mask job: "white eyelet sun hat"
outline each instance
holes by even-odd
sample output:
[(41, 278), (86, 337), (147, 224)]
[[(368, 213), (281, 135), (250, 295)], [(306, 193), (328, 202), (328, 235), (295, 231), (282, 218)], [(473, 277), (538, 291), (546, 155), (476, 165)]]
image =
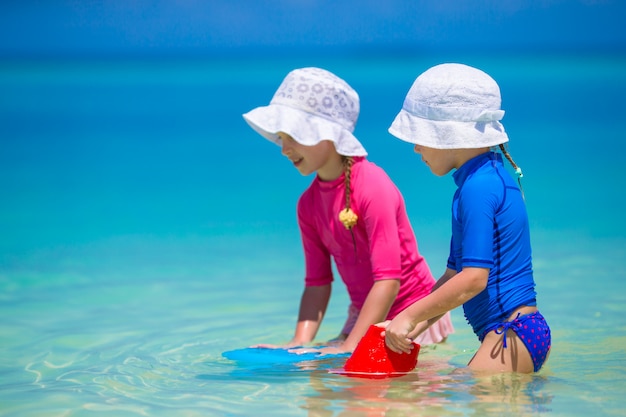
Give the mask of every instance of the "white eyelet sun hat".
[(406, 97), (402, 108), (389, 129), (390, 133), (400, 139), (411, 143), (437, 149), (463, 149), (489, 147), (508, 142), (508, 137), (500, 121), (504, 115), (501, 105), (500, 89), (495, 81), (483, 71), (463, 64), (449, 63), (432, 67), (417, 77)]
[(277, 145), (283, 146), (277, 132), (285, 132), (301, 145), (312, 146), (324, 140), (332, 141), (338, 153), (345, 156), (366, 156), (367, 152), (353, 134), (360, 110), (359, 95), (342, 79), (323, 69), (311, 67), (293, 70), (285, 77), (268, 106), (257, 107), (242, 116), (250, 126), (261, 135)]

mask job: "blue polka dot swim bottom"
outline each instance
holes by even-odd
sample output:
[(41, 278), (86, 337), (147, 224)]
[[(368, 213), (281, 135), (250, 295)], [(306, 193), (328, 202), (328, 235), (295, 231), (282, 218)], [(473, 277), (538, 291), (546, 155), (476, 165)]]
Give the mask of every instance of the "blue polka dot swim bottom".
[(509, 329), (514, 331), (527, 348), (533, 362), (535, 372), (539, 371), (547, 358), (551, 345), (551, 334), (550, 329), (544, 317), (538, 311), (533, 313), (521, 316), (519, 315), (513, 320), (509, 322), (504, 322), (490, 328), (485, 334), (492, 330), (499, 334), (503, 334), (503, 347), (507, 348), (506, 338), (506, 334)]

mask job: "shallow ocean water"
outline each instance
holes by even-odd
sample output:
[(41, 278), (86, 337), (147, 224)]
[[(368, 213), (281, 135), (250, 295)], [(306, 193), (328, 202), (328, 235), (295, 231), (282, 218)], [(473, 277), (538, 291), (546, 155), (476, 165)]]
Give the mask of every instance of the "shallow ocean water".
[[(264, 415), (292, 416), (515, 415), (625, 415), (626, 271), (626, 224), (622, 211), (625, 201), (619, 172), (625, 145), (626, 56), (620, 55), (530, 55), (492, 56), (452, 54), (409, 58), (392, 55), (333, 57), (325, 56), (261, 59), (226, 58), (166, 61), (68, 61), (1, 62), (0, 71), (0, 188), (3, 192), (0, 223), (0, 415), (13, 416), (193, 416)], [(524, 170), (523, 184), (531, 220), (535, 275), (540, 307), (553, 329), (553, 350), (546, 366), (536, 375), (473, 376), (462, 369), (478, 345), (460, 310), (452, 312), (456, 332), (445, 344), (423, 348), (415, 372), (402, 378), (368, 380), (329, 373), (342, 364), (335, 359), (284, 366), (242, 366), (222, 358), (221, 352), (258, 343), (279, 343), (291, 337), (302, 283), (302, 258), (295, 216), (295, 201), (311, 179), (300, 177), (272, 145), (255, 135), (240, 118), (243, 112), (267, 102), (287, 70), (312, 64), (330, 69), (353, 84), (361, 96), (362, 110), (356, 133), (369, 151), (369, 158), (386, 169), (403, 192), (421, 249), (436, 276), (443, 270), (449, 236), (449, 203), (454, 188), (451, 177), (435, 178), (405, 144), (385, 133), (414, 77), (431, 65), (454, 60), (487, 70), (500, 84), (511, 153)], [(342, 324), (348, 301), (338, 282), (318, 340), (332, 339)]]

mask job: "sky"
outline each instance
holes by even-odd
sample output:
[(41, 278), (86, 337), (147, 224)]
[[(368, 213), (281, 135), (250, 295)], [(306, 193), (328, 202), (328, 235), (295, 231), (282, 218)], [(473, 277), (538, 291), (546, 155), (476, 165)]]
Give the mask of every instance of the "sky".
[(213, 53), (288, 48), (368, 49), (403, 48), (443, 49), (448, 48), (501, 49), (595, 49), (626, 50), (626, 30), (622, 29), (626, 14), (626, 2), (619, 0), (303, 0), (84, 0), (8, 1), (0, 2), (0, 58), (75, 55), (137, 55), (182, 54), (209, 55)]

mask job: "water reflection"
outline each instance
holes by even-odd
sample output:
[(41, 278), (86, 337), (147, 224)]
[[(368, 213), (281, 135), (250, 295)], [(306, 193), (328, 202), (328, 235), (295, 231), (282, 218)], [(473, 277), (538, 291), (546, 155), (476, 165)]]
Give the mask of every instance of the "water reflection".
[(484, 415), (507, 413), (522, 415), (548, 411), (552, 396), (544, 392), (543, 387), (547, 379), (538, 375), (504, 374), (485, 376), (475, 375), (464, 369), (456, 369), (443, 359), (422, 361), (415, 372), (398, 378), (376, 379), (354, 378), (330, 374), (326, 370), (318, 369), (310, 372), (310, 382), (315, 393), (304, 398), (301, 407), (307, 411), (309, 417), (352, 416), (376, 417), (409, 416), (422, 415), (426, 416), (465, 415), (469, 414)]

